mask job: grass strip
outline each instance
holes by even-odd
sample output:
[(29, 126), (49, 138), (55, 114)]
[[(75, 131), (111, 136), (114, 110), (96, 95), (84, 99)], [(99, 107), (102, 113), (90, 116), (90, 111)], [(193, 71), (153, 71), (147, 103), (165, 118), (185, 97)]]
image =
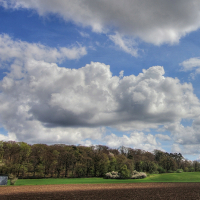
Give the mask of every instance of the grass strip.
[[(172, 173), (156, 174), (152, 174), (147, 177), (148, 178), (142, 179), (113, 179), (93, 178), (57, 178), (37, 179), (18, 179), (16, 183), (15, 182), (15, 186), (28, 185), (42, 185), (61, 184), (95, 184), (114, 183), (137, 183), (164, 182), (200, 182), (200, 172), (185, 172), (181, 173)], [(8, 187), (10, 184), (10, 179), (8, 182)]]

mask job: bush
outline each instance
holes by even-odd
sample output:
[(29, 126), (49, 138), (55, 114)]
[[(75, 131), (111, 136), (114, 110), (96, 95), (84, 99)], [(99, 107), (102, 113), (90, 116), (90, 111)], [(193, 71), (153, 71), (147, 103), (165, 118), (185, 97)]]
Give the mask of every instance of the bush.
[(121, 167), (119, 171), (119, 174), (121, 178), (129, 178), (130, 176), (130, 171), (128, 170), (126, 165), (125, 165)]
[(167, 173), (174, 173), (174, 171), (172, 170), (168, 170)]
[(193, 167), (189, 169), (189, 172), (194, 172), (195, 170)]
[(184, 172), (188, 172), (189, 170), (188, 166), (187, 168), (186, 166), (184, 169)]
[(15, 183), (18, 179), (16, 176), (16, 175), (11, 174), (10, 173), (8, 178), (10, 179), (10, 185), (14, 185)]
[[(109, 179), (121, 179), (125, 178), (123, 174), (122, 176), (122, 174), (118, 172), (112, 171), (113, 172), (109, 172), (105, 174), (104, 178)], [(138, 172), (135, 170), (134, 170), (131, 175), (132, 176), (127, 176), (126, 178), (136, 179), (140, 179), (148, 177), (147, 176), (147, 174), (143, 172)]]
[(142, 172), (138, 172), (135, 170), (134, 170), (131, 177), (133, 179), (139, 179), (146, 178), (147, 177), (146, 173)]
[(159, 174), (159, 171), (154, 171), (150, 174)]
[(121, 178), (119, 173), (114, 171), (110, 172), (109, 172), (105, 174), (105, 178), (108, 179), (116, 179)]
[(14, 178), (10, 180), (10, 185), (14, 185), (15, 183), (18, 179), (19, 178)]
[(182, 173), (183, 171), (183, 169), (178, 169), (177, 168), (176, 173)]
[(166, 173), (166, 170), (159, 166), (157, 170), (160, 172), (158, 173)]

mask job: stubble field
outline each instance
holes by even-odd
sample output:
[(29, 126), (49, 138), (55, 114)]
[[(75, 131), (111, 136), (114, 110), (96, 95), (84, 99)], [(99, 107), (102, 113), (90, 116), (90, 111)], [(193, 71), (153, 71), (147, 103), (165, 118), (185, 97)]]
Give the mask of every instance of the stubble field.
[(103, 200), (107, 199), (112, 200), (118, 199), (122, 200), (129, 199), (139, 200), (154, 199), (170, 199), (176, 200), (193, 199), (195, 200), (200, 199), (200, 183), (124, 183), (122, 184), (74, 184), (50, 185), (18, 186), (10, 187), (6, 186), (0, 187), (0, 199), (3, 200), (21, 199), (19, 200), (28, 199), (40, 199), (42, 200), (47, 199), (51, 199), (84, 200)]

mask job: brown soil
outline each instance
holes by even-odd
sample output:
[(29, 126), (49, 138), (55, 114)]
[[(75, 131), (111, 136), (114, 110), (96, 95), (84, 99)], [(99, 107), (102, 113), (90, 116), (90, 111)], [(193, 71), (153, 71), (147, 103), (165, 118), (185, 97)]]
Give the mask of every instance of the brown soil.
[(10, 187), (4, 186), (0, 187), (0, 200), (20, 200), (29, 199), (33, 200), (38, 199), (42, 200), (49, 199), (56, 200), (60, 199), (75, 200), (108, 200), (123, 200), (127, 199), (142, 200), (162, 199), (181, 200), (187, 199), (188, 200), (192, 199), (196, 200), (200, 199), (200, 183), (132, 183), (128, 184), (78, 184), (54, 185), (30, 186), (14, 186)]

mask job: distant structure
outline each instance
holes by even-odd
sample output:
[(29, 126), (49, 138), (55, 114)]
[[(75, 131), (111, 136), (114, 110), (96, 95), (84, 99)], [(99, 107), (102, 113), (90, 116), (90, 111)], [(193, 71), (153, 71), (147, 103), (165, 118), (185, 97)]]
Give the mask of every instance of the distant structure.
[(8, 179), (8, 175), (0, 175), (0, 185), (7, 185)]

